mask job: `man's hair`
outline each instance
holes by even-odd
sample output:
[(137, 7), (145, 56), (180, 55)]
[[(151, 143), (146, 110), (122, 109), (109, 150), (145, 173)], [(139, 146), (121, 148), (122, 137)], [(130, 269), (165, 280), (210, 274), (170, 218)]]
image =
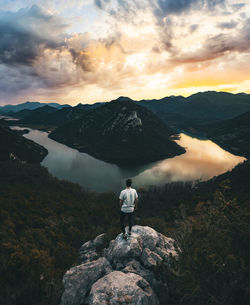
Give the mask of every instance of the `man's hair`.
[(126, 182), (126, 186), (129, 187), (132, 185), (132, 180), (131, 179), (127, 179)]

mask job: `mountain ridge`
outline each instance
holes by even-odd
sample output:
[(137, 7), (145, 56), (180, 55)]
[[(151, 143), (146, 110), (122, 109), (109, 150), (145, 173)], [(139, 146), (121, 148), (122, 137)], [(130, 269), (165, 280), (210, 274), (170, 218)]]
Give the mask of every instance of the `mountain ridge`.
[[(76, 116), (80, 116), (80, 110), (86, 110), (90, 111), (95, 108), (111, 102), (128, 101), (134, 102), (141, 106), (145, 107), (159, 117), (168, 126), (177, 131), (188, 128), (196, 128), (200, 125), (204, 125), (235, 117), (245, 112), (250, 110), (250, 95), (246, 93), (240, 93), (234, 94), (226, 92), (207, 91), (193, 94), (188, 97), (178, 96), (169, 96), (158, 99), (151, 99), (134, 100), (128, 97), (121, 96), (116, 99), (109, 102), (100, 102), (92, 104), (79, 104), (73, 107), (66, 105), (74, 109), (73, 120)], [(38, 124), (46, 124), (58, 126), (63, 124), (66, 117), (67, 121), (72, 120), (62, 113), (57, 114), (54, 119), (53, 116), (46, 118)], [(4, 107), (0, 107), (0, 113), (3, 108)], [(77, 110), (79, 110), (79, 115), (77, 114)]]
[(28, 101), (26, 102), (14, 105), (10, 104), (4, 105), (5, 106), (0, 106), (0, 110), (2, 113), (6, 113), (11, 111), (15, 112), (26, 109), (33, 110), (40, 107), (46, 106), (46, 105), (59, 109), (66, 107), (71, 107), (71, 106), (67, 104), (51, 103), (33, 102)]
[(109, 162), (121, 165), (129, 165), (147, 163), (174, 156), (185, 152), (186, 151), (169, 138), (176, 133), (171, 128), (167, 127), (162, 121), (146, 108), (142, 107), (131, 101), (113, 101), (93, 110), (81, 118), (55, 129), (48, 137), (78, 149), (79, 151), (88, 153), (99, 159)]

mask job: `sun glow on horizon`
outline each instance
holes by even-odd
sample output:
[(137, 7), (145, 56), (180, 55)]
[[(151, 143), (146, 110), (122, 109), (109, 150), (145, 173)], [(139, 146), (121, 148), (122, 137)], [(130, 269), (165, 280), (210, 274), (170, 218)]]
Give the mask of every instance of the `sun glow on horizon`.
[[(35, 1), (29, 0), (29, 7), (24, 0), (5, 3), (3, 3), (0, 15), (0, 21), (2, 25), (2, 34), (0, 38), (0, 73), (2, 80), (0, 84), (0, 105), (21, 103), (27, 100), (50, 101), (75, 105), (80, 102), (89, 103), (112, 100), (122, 95), (135, 99), (144, 99), (161, 98), (172, 95), (188, 96), (201, 91), (225, 91), (233, 93), (245, 92), (250, 94), (250, 72), (249, 68), (250, 54), (249, 34), (250, 30), (250, 3), (240, 4), (232, 0), (208, 2), (210, 1), (177, 2), (173, 4), (170, 0), (166, 0), (165, 7), (160, 0), (127, 1), (95, 1), (90, 0), (83, 4), (67, 0), (58, 6), (55, 1), (42, 0), (38, 6)], [(20, 31), (27, 36), (25, 44)]]

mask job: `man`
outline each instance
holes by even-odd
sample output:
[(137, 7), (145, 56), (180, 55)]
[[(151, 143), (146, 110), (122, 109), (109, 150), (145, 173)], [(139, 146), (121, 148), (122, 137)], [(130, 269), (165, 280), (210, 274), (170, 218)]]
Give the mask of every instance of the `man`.
[(121, 211), (120, 216), (120, 222), (124, 240), (128, 238), (127, 237), (125, 230), (125, 221), (126, 215), (128, 218), (129, 226), (129, 230), (128, 234), (130, 237), (133, 223), (134, 211), (136, 209), (137, 209), (138, 200), (138, 196), (136, 190), (132, 188), (131, 187), (132, 183), (132, 179), (127, 179), (126, 182), (126, 189), (122, 190), (120, 196), (119, 195)]

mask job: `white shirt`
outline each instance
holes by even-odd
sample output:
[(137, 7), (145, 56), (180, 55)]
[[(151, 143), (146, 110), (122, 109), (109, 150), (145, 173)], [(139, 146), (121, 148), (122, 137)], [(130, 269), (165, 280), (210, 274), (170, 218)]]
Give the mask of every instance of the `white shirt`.
[(130, 213), (134, 211), (134, 203), (135, 201), (138, 197), (136, 190), (132, 188), (127, 188), (123, 190), (122, 190), (120, 195), (119, 197), (120, 201), (121, 199), (123, 204), (122, 203), (121, 211), (126, 213)]

